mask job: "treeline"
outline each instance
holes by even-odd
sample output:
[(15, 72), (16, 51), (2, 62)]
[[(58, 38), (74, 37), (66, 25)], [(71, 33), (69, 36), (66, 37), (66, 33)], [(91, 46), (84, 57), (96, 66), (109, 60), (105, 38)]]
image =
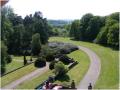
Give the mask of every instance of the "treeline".
[(11, 62), (11, 58), (10, 55), (38, 55), (40, 53), (41, 47), (42, 44), (46, 44), (48, 41), (48, 39), (50, 31), (50, 26), (49, 26), (46, 18), (43, 18), (43, 16), (41, 12), (35, 12), (34, 15), (26, 15), (24, 19), (20, 16), (19, 16), (13, 12), (12, 8), (8, 7), (2, 7), (1, 10), (1, 55), (1, 70), (2, 72), (0, 73), (4, 73), (5, 72), (5, 68), (6, 64)]
[(55, 26), (51, 26), (50, 35), (50, 36), (54, 36), (65, 37), (69, 36), (70, 24), (65, 24), (65, 25), (61, 27)]
[(35, 14), (34, 15), (30, 14), (32, 15), (28, 15), (23, 19), (20, 15), (19, 17), (16, 13), (15, 15), (13, 11), (10, 7), (3, 7), (1, 13), (2, 15), (1, 20), (2, 18), (1, 27), (1, 40), (4, 41), (4, 42), (8, 49), (8, 53), (11, 54), (18, 54), (18, 55), (22, 53), (23, 50), (29, 50), (31, 49), (31, 45), (32, 37), (35, 33), (39, 33), (40, 35), (40, 40), (42, 44), (43, 44), (47, 43), (49, 35), (49, 28), (46, 18), (43, 18), (42, 13), (40, 12), (35, 12)]
[(110, 15), (102, 17), (100, 16), (95, 16), (89, 13), (84, 15), (80, 20), (76, 20), (72, 22), (69, 34), (70, 34), (71, 37), (76, 40), (79, 40), (92, 42), (100, 44), (107, 46), (114, 47), (112, 48), (117, 48), (118, 50), (119, 46), (119, 13), (117, 12), (115, 13), (113, 13)]

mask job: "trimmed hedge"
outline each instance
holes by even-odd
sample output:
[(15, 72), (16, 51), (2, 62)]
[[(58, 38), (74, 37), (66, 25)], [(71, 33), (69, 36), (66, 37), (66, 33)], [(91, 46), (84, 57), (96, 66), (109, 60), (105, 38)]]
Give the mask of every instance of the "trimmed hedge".
[(46, 60), (44, 58), (40, 57), (38, 57), (36, 61), (34, 63), (35, 67), (39, 67), (38, 68), (46, 66)]

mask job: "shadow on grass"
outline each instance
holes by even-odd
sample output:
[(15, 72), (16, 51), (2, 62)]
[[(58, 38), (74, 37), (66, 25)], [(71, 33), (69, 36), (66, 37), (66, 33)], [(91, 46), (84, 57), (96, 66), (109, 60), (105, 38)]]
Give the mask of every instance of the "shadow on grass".
[(70, 80), (70, 79), (69, 75), (65, 75), (63, 76), (59, 76), (55, 79), (62, 82), (66, 81), (67, 82), (71, 81)]

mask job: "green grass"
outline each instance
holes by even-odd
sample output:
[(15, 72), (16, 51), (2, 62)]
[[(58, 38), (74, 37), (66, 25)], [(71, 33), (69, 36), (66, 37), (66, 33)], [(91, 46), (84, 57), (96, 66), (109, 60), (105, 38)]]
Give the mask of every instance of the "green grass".
[[(76, 66), (71, 69), (67, 74), (68, 75), (70, 79), (68, 80), (70, 81), (74, 79), (76, 82), (76, 84), (78, 84), (88, 69), (89, 65), (89, 60), (88, 56), (83, 52), (78, 50), (76, 51), (75, 51), (68, 55), (69, 57), (73, 58), (77, 61), (79, 62)], [(17, 87), (15, 88), (20, 89), (33, 89), (40, 84), (45, 80), (49, 77), (48, 76), (53, 74), (52, 71), (48, 70), (50, 71), (46, 72), (38, 77), (31, 80), (29, 80), (21, 84)], [(63, 80), (62, 79), (55, 82), (56, 83), (64, 83), (62, 82)]]
[[(23, 66), (23, 56), (12, 56), (12, 62), (6, 65), (6, 73), (16, 69), (22, 66)], [(30, 60), (30, 56), (26, 56), (26, 59), (29, 60)], [(33, 58), (34, 61), (36, 58)]]
[(50, 71), (48, 71), (44, 73), (38, 77), (37, 78), (33, 78), (32, 80), (25, 81), (25, 82), (16, 87), (16, 89), (33, 89), (39, 85), (44, 81), (49, 78), (48, 77), (48, 76), (53, 74), (52, 71), (48, 70)]
[[(13, 56), (12, 59), (14, 60), (18, 60), (23, 61), (24, 57), (22, 56)], [(29, 60), (30, 60), (30, 56), (26, 56), (26, 59)], [(34, 60), (37, 58), (33, 57), (31, 58)]]
[(12, 82), (13, 81), (18, 79), (22, 77), (23, 76), (28, 74), (36, 69), (34, 66), (34, 64), (31, 64), (29, 65), (17, 70), (18, 71), (15, 71), (2, 77), (1, 78), (1, 87), (2, 87)]
[(22, 66), (23, 66), (23, 62), (19, 62), (14, 60), (12, 62), (6, 65), (6, 73), (16, 69)]
[(118, 89), (119, 87), (119, 51), (112, 50), (111, 48), (105, 47), (97, 44), (86, 42), (78, 41), (74, 41), (70, 40), (70, 38), (54, 37), (52, 37), (48, 40), (51, 41), (59, 41), (63, 42), (72, 43), (76, 45), (79, 45), (87, 47), (94, 51), (100, 58), (101, 62), (101, 72), (99, 78), (96, 83), (95, 87), (93, 88), (107, 89), (111, 88), (114, 89)]

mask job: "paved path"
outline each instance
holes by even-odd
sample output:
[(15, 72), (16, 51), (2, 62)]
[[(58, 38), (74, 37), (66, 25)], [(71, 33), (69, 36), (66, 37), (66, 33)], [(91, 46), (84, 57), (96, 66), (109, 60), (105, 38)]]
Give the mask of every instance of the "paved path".
[(27, 80), (30, 80), (37, 77), (45, 72), (49, 69), (48, 66), (49, 68), (49, 63), (46, 63), (46, 67), (40, 68), (24, 76), (17, 80), (12, 82), (1, 89), (13, 89), (20, 84)]
[(83, 51), (88, 54), (88, 55), (90, 59), (90, 65), (88, 70), (84, 77), (81, 81), (77, 88), (80, 89), (87, 89), (90, 82), (94, 88), (95, 83), (97, 80), (99, 76), (101, 67), (100, 58), (91, 50), (85, 47), (79, 46), (79, 49)]

